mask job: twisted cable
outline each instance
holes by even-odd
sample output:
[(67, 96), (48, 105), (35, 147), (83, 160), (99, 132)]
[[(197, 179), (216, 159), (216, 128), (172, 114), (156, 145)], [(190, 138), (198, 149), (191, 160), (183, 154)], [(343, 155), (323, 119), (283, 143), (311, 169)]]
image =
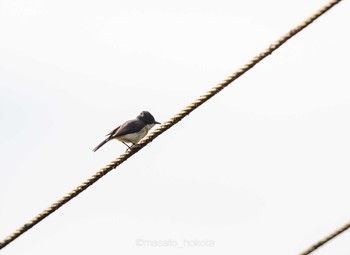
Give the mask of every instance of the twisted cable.
[(325, 13), (342, 0), (331, 0), (295, 27), (289, 31), (261, 52), (255, 56), (244, 65), (221, 82), (202, 95), (161, 125), (147, 136), (131, 149), (123, 153), (117, 158), (99, 170), (93, 175), (81, 184), (51, 205), (9, 235), (0, 242), (0, 249), (6, 246), (28, 230), (57, 210), (62, 206), (85, 190), (109, 172), (124, 162), (151, 142), (157, 137), (180, 121), (189, 114), (230, 84), (257, 64), (281, 46), (287, 41), (310, 24), (315, 20)]

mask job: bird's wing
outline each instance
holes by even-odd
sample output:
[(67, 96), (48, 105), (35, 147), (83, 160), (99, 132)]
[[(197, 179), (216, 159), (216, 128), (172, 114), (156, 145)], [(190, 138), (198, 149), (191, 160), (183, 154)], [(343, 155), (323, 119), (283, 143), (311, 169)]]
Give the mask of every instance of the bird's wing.
[(96, 151), (106, 143), (111, 140), (117, 137), (118, 137), (132, 133), (135, 133), (140, 131), (144, 126), (144, 124), (140, 121), (136, 119), (134, 119), (126, 122), (120, 126), (116, 128), (112, 131), (106, 135), (108, 137), (98, 145), (93, 151)]
[(119, 126), (116, 128), (106, 135), (106, 136), (111, 137), (112, 137), (114, 133), (118, 131), (118, 129), (122, 126)]
[(126, 122), (116, 129), (110, 133), (110, 138), (114, 138), (132, 133), (134, 133), (139, 132), (143, 127), (144, 129), (144, 124), (140, 121), (135, 119)]

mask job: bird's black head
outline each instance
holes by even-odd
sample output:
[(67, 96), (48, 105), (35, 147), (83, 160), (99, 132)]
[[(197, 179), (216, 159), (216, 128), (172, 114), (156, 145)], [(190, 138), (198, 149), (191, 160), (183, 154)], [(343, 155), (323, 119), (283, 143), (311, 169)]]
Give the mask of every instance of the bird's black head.
[(159, 122), (155, 121), (154, 117), (147, 111), (142, 111), (137, 117), (138, 119), (143, 121), (146, 124), (160, 124)]

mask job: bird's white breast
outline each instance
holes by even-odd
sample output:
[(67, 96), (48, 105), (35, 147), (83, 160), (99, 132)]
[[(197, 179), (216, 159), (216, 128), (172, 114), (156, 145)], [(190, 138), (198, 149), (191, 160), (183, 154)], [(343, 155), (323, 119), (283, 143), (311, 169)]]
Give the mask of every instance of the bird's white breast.
[(142, 138), (146, 136), (148, 132), (155, 124), (147, 124), (145, 127), (138, 132), (124, 135), (124, 136), (117, 137), (116, 139), (122, 142), (131, 143), (135, 144), (139, 142)]

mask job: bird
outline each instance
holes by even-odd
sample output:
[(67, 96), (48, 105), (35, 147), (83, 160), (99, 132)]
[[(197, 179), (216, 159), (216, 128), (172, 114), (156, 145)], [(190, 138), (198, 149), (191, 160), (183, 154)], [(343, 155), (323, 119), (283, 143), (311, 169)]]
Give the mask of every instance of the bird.
[[(125, 122), (106, 135), (108, 137), (93, 149), (95, 153), (98, 149), (111, 140), (115, 139), (118, 140), (127, 146), (129, 149), (140, 141), (144, 137), (145, 137), (150, 129), (156, 124), (162, 124), (156, 121), (150, 112), (146, 111), (142, 111), (136, 118)], [(131, 147), (126, 143), (131, 143), (132, 145)]]

